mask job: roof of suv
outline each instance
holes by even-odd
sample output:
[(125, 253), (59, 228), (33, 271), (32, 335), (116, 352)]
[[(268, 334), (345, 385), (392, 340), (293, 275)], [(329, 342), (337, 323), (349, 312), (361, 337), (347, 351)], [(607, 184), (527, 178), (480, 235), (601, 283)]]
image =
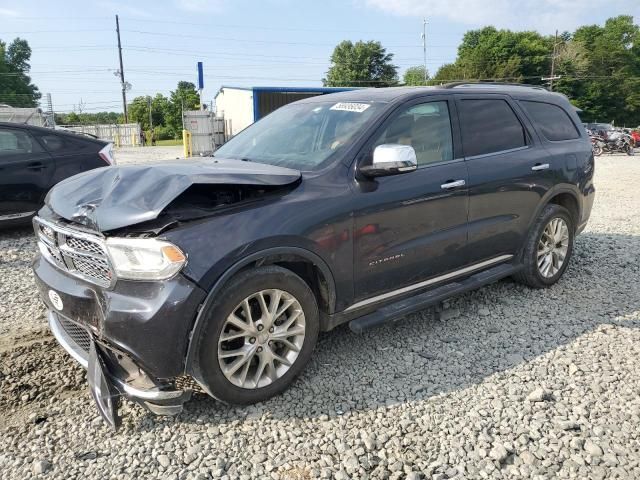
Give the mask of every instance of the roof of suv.
[[(539, 86), (514, 84), (473, 83), (453, 84), (438, 86), (404, 87), (370, 88), (354, 90), (329, 94), (331, 101), (369, 101), (390, 102), (400, 99), (404, 99), (432, 94), (454, 93), (459, 94), (479, 94), (496, 93), (507, 94), (515, 98), (531, 99), (536, 98), (549, 100), (554, 99), (565, 102), (567, 101), (565, 96), (560, 94), (551, 92)], [(308, 98), (299, 102), (327, 102), (327, 95)]]

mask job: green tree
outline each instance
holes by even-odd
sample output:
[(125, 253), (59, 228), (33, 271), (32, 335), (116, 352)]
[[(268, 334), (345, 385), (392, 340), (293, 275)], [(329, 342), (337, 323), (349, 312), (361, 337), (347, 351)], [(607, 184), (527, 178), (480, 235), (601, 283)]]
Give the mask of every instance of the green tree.
[(323, 80), (324, 86), (341, 86), (382, 87), (396, 85), (398, 80), (397, 67), (392, 64), (393, 54), (387, 52), (380, 42), (374, 41), (365, 42), (361, 41), (354, 43), (350, 41), (343, 41), (335, 47), (330, 59), (331, 64), (326, 76)]
[(200, 105), (200, 101), (198, 93), (194, 84), (190, 82), (180, 81), (177, 86), (176, 90), (170, 92), (168, 110), (165, 117), (166, 121), (165, 124), (173, 130), (178, 137), (182, 129), (182, 110), (194, 110), (198, 109)]
[(441, 68), (434, 77), (434, 83), (442, 83), (465, 80), (489, 80), (513, 82), (522, 82), (538, 84), (542, 83), (541, 77), (549, 73), (551, 54), (553, 47), (553, 39), (532, 31), (516, 32), (508, 30), (500, 30), (490, 26), (481, 29), (469, 31), (464, 35), (462, 43), (458, 48), (458, 57), (452, 66), (446, 66)]
[(8, 46), (0, 40), (0, 103), (4, 103), (16, 107), (37, 107), (41, 94), (36, 86), (31, 83), (31, 79), (28, 74), (30, 67), (31, 50), (26, 40), (17, 38)]
[(587, 121), (615, 121), (619, 125), (636, 126), (640, 124), (640, 27), (634, 24), (632, 16), (618, 16), (607, 20), (604, 26), (591, 25), (578, 28), (571, 37), (564, 42), (560, 49), (557, 72), (562, 78), (556, 83), (557, 90), (567, 95), (577, 107), (583, 110), (582, 118)]
[(426, 70), (424, 66), (414, 66), (408, 68), (405, 72), (403, 76), (403, 81), (405, 85), (412, 86), (418, 86), (427, 85), (429, 76), (427, 71), (425, 76), (425, 70)]
[(151, 120), (154, 126), (166, 126), (167, 117), (170, 115), (171, 105), (169, 99), (158, 92), (155, 97), (147, 96), (141, 96), (134, 98), (128, 106), (129, 120), (140, 124), (143, 130), (150, 130), (149, 117), (149, 107), (151, 107)]
[(131, 122), (139, 123), (144, 131), (149, 129), (149, 109), (148, 102), (150, 97), (144, 96), (138, 96), (140, 97), (135, 97), (127, 107), (128, 113), (128, 120)]
[(55, 120), (57, 125), (80, 125), (103, 124), (115, 124), (124, 122), (123, 114), (116, 112), (83, 112), (79, 113), (73, 112), (68, 113), (55, 113)]

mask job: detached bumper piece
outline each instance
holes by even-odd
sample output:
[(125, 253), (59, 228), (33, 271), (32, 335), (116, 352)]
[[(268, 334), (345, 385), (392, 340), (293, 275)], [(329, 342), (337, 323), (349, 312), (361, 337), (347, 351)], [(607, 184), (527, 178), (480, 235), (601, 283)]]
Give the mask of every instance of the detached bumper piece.
[[(192, 391), (176, 389), (171, 384), (160, 384), (152, 379), (120, 353), (112, 351), (96, 342), (87, 329), (52, 311), (48, 311), (49, 325), (52, 333), (61, 346), (88, 371), (88, 380), (91, 392), (101, 415), (108, 424), (117, 429), (120, 424), (118, 409), (120, 398), (123, 396), (140, 404), (156, 415), (176, 415), (182, 411), (183, 404), (191, 398)], [(134, 376), (135, 383), (131, 380)]]

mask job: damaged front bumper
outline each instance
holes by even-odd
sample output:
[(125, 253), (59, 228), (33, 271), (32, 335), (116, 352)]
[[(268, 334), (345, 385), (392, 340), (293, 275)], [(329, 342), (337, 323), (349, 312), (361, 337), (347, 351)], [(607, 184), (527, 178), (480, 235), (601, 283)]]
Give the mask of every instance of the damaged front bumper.
[[(111, 359), (111, 352), (106, 352), (108, 348), (96, 342), (88, 330), (54, 311), (48, 311), (48, 321), (52, 333), (61, 346), (88, 371), (88, 379), (91, 392), (101, 415), (108, 424), (115, 428), (119, 427), (120, 421), (118, 411), (119, 397), (124, 396), (142, 405), (156, 415), (175, 415), (181, 412), (184, 402), (190, 399), (192, 392), (188, 389), (175, 389), (169, 384), (164, 385), (153, 382), (150, 377), (140, 370), (136, 372), (138, 377), (142, 377), (147, 384), (145, 387), (133, 385), (111, 371), (122, 367), (114, 365)], [(115, 356), (122, 356), (117, 352)]]
[(118, 425), (117, 408), (120, 398), (128, 398), (140, 404), (156, 415), (175, 415), (181, 411), (183, 403), (190, 398), (193, 380), (185, 375), (185, 359), (190, 333), (198, 307), (206, 294), (182, 274), (161, 282), (132, 282), (118, 281), (112, 288), (102, 288), (74, 276), (52, 264), (41, 255), (36, 255), (33, 265), (35, 283), (47, 308), (50, 328), (57, 341), (87, 370), (92, 393), (105, 420), (114, 427)]

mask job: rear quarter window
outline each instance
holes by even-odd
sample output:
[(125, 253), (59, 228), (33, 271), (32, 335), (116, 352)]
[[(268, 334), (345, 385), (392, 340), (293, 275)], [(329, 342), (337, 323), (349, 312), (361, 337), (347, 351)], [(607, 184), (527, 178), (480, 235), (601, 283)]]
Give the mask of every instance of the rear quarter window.
[(79, 138), (72, 137), (67, 135), (45, 134), (39, 137), (44, 146), (50, 153), (67, 154), (82, 153), (90, 151), (98, 151), (100, 148), (96, 143)]
[(527, 101), (519, 101), (527, 112), (545, 138), (551, 141), (560, 141), (576, 139), (580, 137), (580, 133), (566, 111), (559, 106), (543, 102)]

